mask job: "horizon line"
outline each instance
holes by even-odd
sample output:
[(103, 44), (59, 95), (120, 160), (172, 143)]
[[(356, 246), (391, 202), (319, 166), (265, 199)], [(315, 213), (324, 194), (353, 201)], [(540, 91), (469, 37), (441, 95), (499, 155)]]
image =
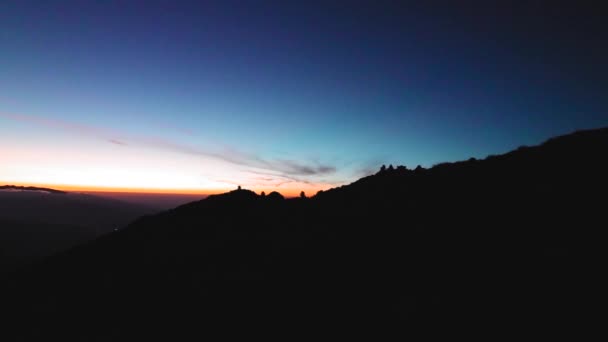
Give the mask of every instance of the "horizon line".
[[(90, 192), (113, 193), (154, 194), (177, 195), (196, 195), (207, 196), (226, 193), (237, 189), (238, 187), (218, 189), (178, 189), (156, 188), (133, 188), (123, 187), (101, 186), (75, 185), (44, 183), (34, 183), (12, 182), (0, 181), (0, 186), (6, 185), (32, 187), (38, 187), (64, 191), (69, 192)], [(269, 193), (273, 191), (279, 192), (286, 197), (297, 197), (302, 190), (298, 189), (284, 189), (280, 192), (279, 189), (255, 190), (249, 189), (245, 186), (241, 186), (242, 190), (250, 190), (259, 193), (264, 192)]]

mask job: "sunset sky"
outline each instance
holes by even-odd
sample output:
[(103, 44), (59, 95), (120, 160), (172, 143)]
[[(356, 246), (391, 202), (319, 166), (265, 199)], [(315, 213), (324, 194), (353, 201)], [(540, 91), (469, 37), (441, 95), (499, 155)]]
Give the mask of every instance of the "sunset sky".
[(494, 3), (472, 7), (431, 1), (416, 5), (364, 5), (354, 1), (287, 4), (283, 1), (204, 1), (205, 5), (172, 1), (3, 1), (0, 5), (0, 184), (30, 184), (89, 189), (120, 189), (210, 193), (232, 189), (238, 185), (258, 191), (278, 191), (288, 194), (304, 191), (311, 193), (353, 181), (378, 169), (384, 163), (431, 166), (436, 163), (505, 152), (524, 144), (536, 144), (554, 135), (608, 125), (608, 82), (605, 19), (600, 13), (570, 26), (562, 24), (586, 9), (549, 8), (535, 5), (498, 5)]

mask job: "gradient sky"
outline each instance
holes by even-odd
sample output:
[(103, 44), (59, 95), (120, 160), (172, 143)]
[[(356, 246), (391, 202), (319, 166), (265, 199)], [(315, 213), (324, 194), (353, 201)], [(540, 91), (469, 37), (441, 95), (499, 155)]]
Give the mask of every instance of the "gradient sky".
[(256, 190), (278, 190), (285, 193), (323, 189), (347, 183), (374, 171), (383, 163), (430, 166), (436, 163), (502, 153), (524, 144), (537, 144), (554, 135), (608, 125), (607, 14), (593, 8), (556, 6), (554, 1), (498, 2), (452, 2), (423, 1), (408, 5), (378, 1), (311, 2), (229, 1), (188, 3), (181, 1), (22, 1), (3, 1), (0, 5), (0, 183), (212, 192), (234, 188), (237, 184)]

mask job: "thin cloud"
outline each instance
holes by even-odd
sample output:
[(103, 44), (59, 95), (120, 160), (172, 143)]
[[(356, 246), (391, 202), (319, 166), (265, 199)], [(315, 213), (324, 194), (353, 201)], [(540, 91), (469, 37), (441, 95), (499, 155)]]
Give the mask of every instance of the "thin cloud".
[(107, 141), (113, 144), (119, 145), (121, 146), (125, 146), (129, 145), (125, 142), (115, 139), (108, 139)]
[(58, 119), (49, 119), (36, 116), (10, 113), (4, 113), (0, 112), (0, 117), (19, 122), (32, 124), (36, 126), (54, 129), (82, 136), (92, 136), (107, 141), (107, 142), (119, 145), (126, 145), (128, 144), (122, 140), (115, 137), (120, 136), (119, 133), (106, 129), (98, 127), (70, 122)]
[(275, 173), (272, 177), (281, 177), (285, 180), (309, 184), (309, 181), (300, 177), (324, 176), (337, 172), (336, 167), (315, 162), (305, 163), (285, 159), (269, 160), (258, 155), (246, 153), (229, 147), (221, 151), (215, 151), (167, 140), (162, 138), (149, 136), (132, 136), (104, 128), (70, 122), (58, 119), (50, 119), (29, 115), (6, 113), (0, 112), (0, 116), (12, 120), (64, 131), (74, 134), (96, 137), (113, 144), (122, 146), (141, 145), (209, 158), (218, 159), (232, 164), (271, 171)]
[(336, 172), (336, 168), (332, 166), (328, 165), (315, 165), (311, 166), (302, 164), (294, 161), (288, 160), (278, 160), (274, 163), (278, 168), (283, 169), (283, 172), (287, 174), (300, 175), (324, 175), (334, 173)]
[(324, 165), (317, 163), (310, 165), (290, 160), (278, 159), (280, 160), (268, 160), (254, 154), (247, 153), (231, 148), (226, 148), (221, 151), (214, 151), (194, 146), (177, 143), (163, 139), (146, 137), (147, 138), (139, 138), (138, 141), (146, 145), (175, 151), (178, 152), (217, 159), (233, 164), (243, 166), (274, 171), (287, 176), (318, 176), (331, 174), (336, 172), (336, 167), (329, 165)]
[(271, 172), (258, 171), (254, 170), (245, 170), (244, 172), (248, 173), (252, 175), (251, 179), (257, 181), (260, 185), (273, 186), (278, 187), (287, 184), (304, 184), (310, 186), (317, 186), (322, 187), (343, 185), (345, 183), (343, 180), (337, 181), (333, 181), (322, 179), (318, 179), (314, 182), (303, 178), (286, 175), (279, 174)]

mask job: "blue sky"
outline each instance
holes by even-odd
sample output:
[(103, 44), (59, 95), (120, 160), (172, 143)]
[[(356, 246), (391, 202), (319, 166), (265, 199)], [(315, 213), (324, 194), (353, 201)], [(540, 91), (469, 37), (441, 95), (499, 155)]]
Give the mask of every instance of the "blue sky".
[(520, 145), (539, 143), (551, 136), (606, 125), (607, 55), (605, 45), (608, 37), (601, 15), (591, 9), (554, 7), (551, 2), (457, 5), (435, 1), (409, 5), (372, 2), (289, 2), (251, 1), (192, 2), (174, 1), (117, 2), (69, 1), (6, 1), (0, 9), (0, 181), (9, 182), (83, 186), (207, 190), (227, 189), (238, 183), (255, 189), (295, 191), (301, 188), (311, 191), (353, 181), (385, 163), (431, 166), (436, 163), (505, 152)]

